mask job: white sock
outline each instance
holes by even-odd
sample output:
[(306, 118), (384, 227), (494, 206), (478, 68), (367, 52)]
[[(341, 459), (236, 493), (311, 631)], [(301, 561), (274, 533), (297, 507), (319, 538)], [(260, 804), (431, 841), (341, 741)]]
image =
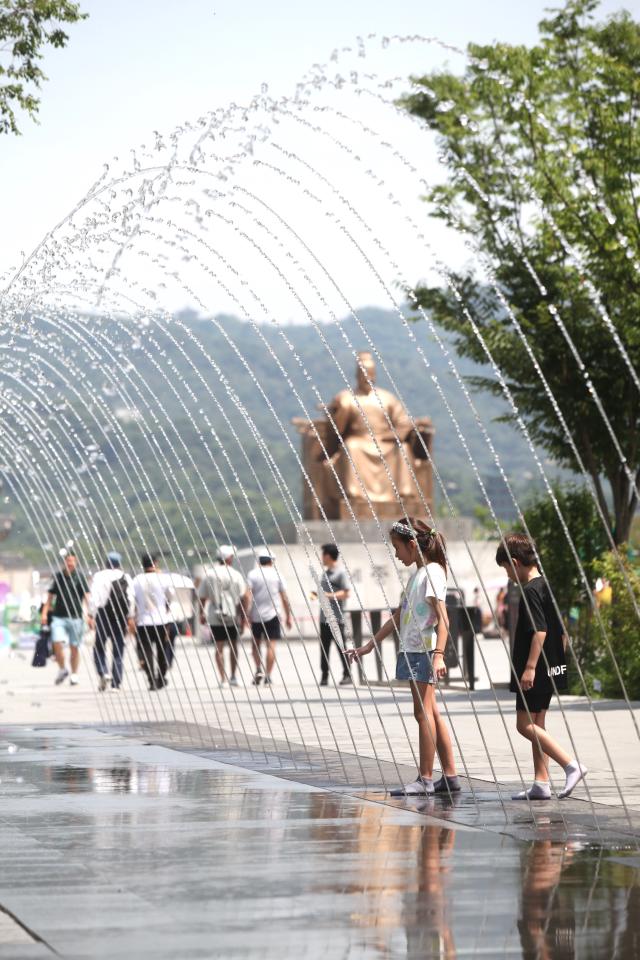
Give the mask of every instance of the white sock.
[(576, 760), (573, 760), (564, 768), (566, 777), (565, 785), (558, 795), (559, 798), (564, 798), (569, 796), (575, 787), (584, 777), (588, 772), (586, 767), (578, 763)]
[(548, 800), (551, 796), (549, 782), (547, 781), (534, 780), (533, 784), (527, 791), (522, 791), (512, 796), (512, 799), (517, 800)]

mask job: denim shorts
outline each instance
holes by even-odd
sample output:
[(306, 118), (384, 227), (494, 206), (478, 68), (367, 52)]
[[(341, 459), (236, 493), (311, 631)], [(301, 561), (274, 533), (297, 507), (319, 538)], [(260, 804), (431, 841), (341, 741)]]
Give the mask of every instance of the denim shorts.
[(432, 665), (432, 654), (425, 652), (399, 652), (396, 667), (396, 679), (405, 681), (410, 680), (421, 683), (435, 683)]
[(84, 624), (82, 618), (57, 617), (53, 615), (51, 625), (51, 639), (53, 643), (69, 643), (70, 646), (79, 647), (82, 643)]

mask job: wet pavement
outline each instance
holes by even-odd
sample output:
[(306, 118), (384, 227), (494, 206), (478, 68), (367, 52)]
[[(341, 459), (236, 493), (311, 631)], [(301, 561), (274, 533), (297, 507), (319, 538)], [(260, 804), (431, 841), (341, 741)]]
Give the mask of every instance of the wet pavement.
[(221, 763), (207, 751), (170, 748), (121, 733), (69, 727), (54, 729), (4, 726), (0, 731), (0, 909), (9, 912), (0, 928), (0, 958), (115, 957), (187, 960), (212, 957), (450, 958), (474, 957), (573, 958), (640, 958), (640, 855), (637, 837), (608, 828), (597, 836), (579, 824), (558, 841), (541, 823), (533, 840), (523, 841), (495, 826), (489, 830), (471, 826), (469, 790), (458, 807), (445, 800), (386, 803), (380, 792), (361, 793), (300, 782), (305, 772), (284, 769), (261, 771), (236, 764), (257, 765), (253, 749)]
[[(129, 731), (137, 725), (144, 732), (148, 725), (190, 729), (194, 734), (175, 743), (246, 752), (247, 745), (267, 737), (281, 744), (280, 753), (295, 753), (299, 770), (301, 755), (310, 754), (314, 772), (318, 767), (317, 758), (326, 755), (333, 785), (345, 751), (363, 758), (364, 780), (370, 788), (381, 782), (381, 770), (389, 786), (395, 786), (400, 768), (415, 764), (416, 736), (409, 689), (317, 686), (316, 646), (286, 641), (279, 648), (276, 679), (270, 688), (252, 686), (247, 643), (242, 647), (240, 687), (217, 686), (211, 647), (182, 639), (168, 687), (159, 694), (149, 692), (132, 658), (135, 647), (129, 646), (124, 688), (116, 695), (99, 694), (90, 648), (84, 646), (79, 685), (54, 686), (55, 668), (31, 669), (25, 651), (11, 651), (0, 659), (0, 722), (29, 725), (81, 723), (92, 726), (120, 726)], [(576, 789), (576, 797), (640, 816), (640, 703), (629, 706), (622, 701), (598, 701), (595, 714), (582, 698), (563, 697), (561, 705), (554, 703), (547, 722), (552, 734), (589, 768), (589, 778)], [(454, 751), (460, 772), (486, 785), (490, 780), (504, 785), (505, 796), (529, 783), (532, 754), (528, 742), (516, 735), (513, 696), (506, 690), (467, 692), (441, 688), (438, 698), (454, 738)], [(348, 766), (348, 785), (363, 783), (362, 771), (353, 772)], [(565, 778), (553, 767), (554, 786), (559, 789)]]

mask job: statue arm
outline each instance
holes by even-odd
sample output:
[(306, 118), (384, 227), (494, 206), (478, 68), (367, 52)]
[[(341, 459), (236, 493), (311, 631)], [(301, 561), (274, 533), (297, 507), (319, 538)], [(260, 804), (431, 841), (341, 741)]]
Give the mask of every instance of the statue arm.
[(390, 419), (400, 441), (405, 442), (410, 440), (413, 430), (413, 426), (409, 417), (404, 407), (398, 398), (393, 397), (390, 413)]
[(342, 391), (334, 397), (332, 401), (327, 406), (329, 412), (334, 422), (336, 429), (340, 436), (344, 437), (349, 424), (353, 403), (350, 395), (346, 391)]

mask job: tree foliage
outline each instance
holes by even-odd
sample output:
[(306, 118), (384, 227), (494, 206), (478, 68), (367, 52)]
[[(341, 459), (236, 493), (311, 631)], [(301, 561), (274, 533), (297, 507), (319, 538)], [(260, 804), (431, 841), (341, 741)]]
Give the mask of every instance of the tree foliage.
[[(612, 603), (600, 607), (600, 616), (609, 640), (609, 646), (604, 642), (601, 629), (592, 616), (590, 617), (589, 642), (583, 645), (584, 669), (588, 686), (608, 697), (619, 697), (623, 694), (619, 675), (622, 676), (628, 696), (635, 701), (640, 697), (640, 633), (635, 606), (640, 606), (640, 575), (637, 568), (627, 557), (627, 550), (620, 550), (620, 557), (616, 557), (610, 552), (605, 553), (594, 566), (595, 574), (609, 581), (612, 589)], [(600, 681), (594, 688), (593, 679)], [(620, 561), (624, 567), (624, 575), (620, 568)], [(636, 603), (630, 595), (629, 585)], [(617, 670), (613, 660), (614, 656), (617, 663)]]
[[(585, 598), (586, 591), (584, 581), (578, 564), (570, 551), (566, 535), (559, 521), (555, 506), (547, 495), (540, 495), (523, 511), (527, 528), (535, 540), (546, 575), (563, 615), (568, 616), (570, 610)], [(554, 494), (590, 588), (593, 588), (600, 559), (609, 545), (592, 498), (584, 488), (572, 485), (555, 487)]]
[[(640, 480), (640, 393), (606, 322), (611, 323), (633, 366), (640, 369), (640, 209), (640, 25), (623, 11), (602, 24), (593, 21), (597, 0), (572, 0), (540, 24), (540, 41), (532, 48), (502, 44), (469, 47), (469, 60), (463, 76), (441, 71), (415, 80), (415, 92), (404, 100), (404, 106), (435, 130), (449, 176), (426, 196), (435, 215), (470, 237), (489, 265), (486, 281), (469, 269), (452, 274), (450, 289), (418, 287), (414, 298), (453, 334), (458, 354), (486, 364), (483, 337), (534, 439), (560, 463), (576, 471), (583, 462), (617, 542), (626, 541), (637, 503), (634, 487)], [(475, 385), (499, 395), (503, 389), (495, 375), (475, 377)], [(558, 403), (575, 446), (570, 442), (553, 403)], [(611, 429), (593, 401), (595, 389)], [(534, 358), (550, 387), (544, 389)], [(522, 337), (529, 343), (534, 360), (526, 351)]]
[(66, 46), (69, 37), (61, 25), (76, 22), (88, 16), (80, 12), (79, 4), (65, 0), (0, 0), (0, 112), (0, 133), (19, 133), (16, 111), (23, 110), (34, 119), (40, 106), (37, 93), (46, 77), (39, 64), (43, 54), (43, 48), (49, 45), (59, 48)]

